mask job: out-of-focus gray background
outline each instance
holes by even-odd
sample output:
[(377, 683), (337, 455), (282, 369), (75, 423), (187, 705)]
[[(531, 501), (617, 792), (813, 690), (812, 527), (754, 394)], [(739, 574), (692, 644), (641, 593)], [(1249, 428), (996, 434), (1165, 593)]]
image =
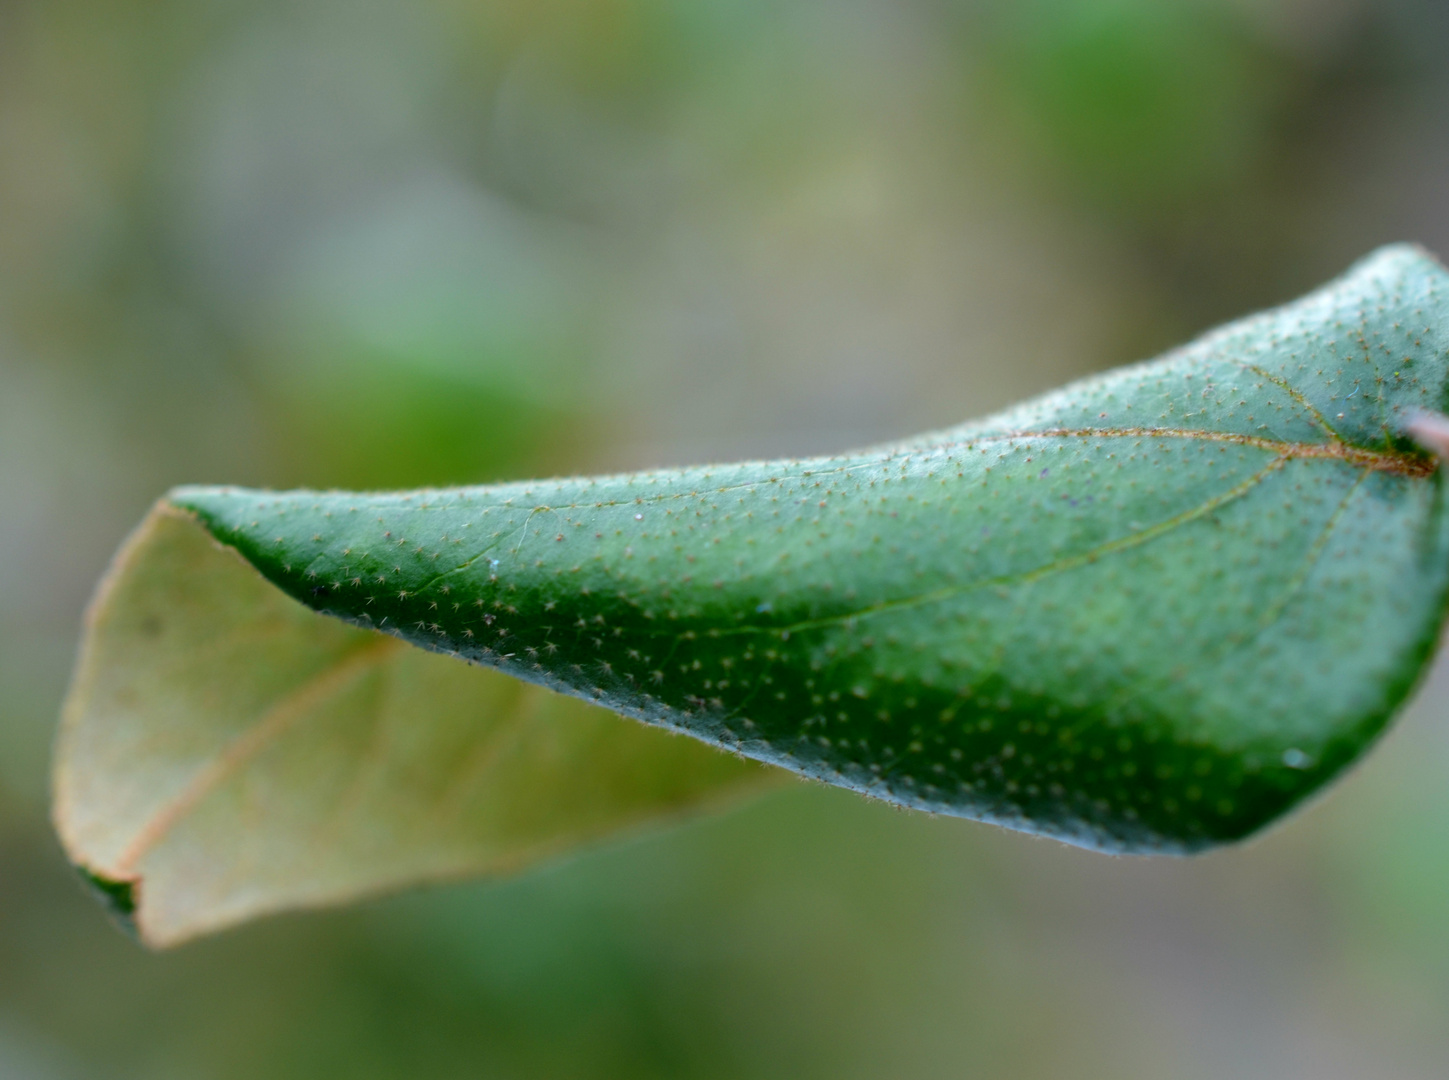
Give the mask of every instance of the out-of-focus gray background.
[(508, 882), (436, 889), (336, 912), (278, 918), (164, 955), (148, 955), (114, 930), (66, 869), (46, 822), (47, 752), (85, 601), (109, 554), (155, 496), (177, 481), (391, 487), (838, 450), (978, 415), (1087, 372), (1150, 355), (1223, 319), (1296, 296), (1380, 243), (1408, 238), (1449, 253), (1449, 19), (1425, 0), (147, 0), (2, 0), (0, 41), (0, 1078), (738, 1077), (1427, 1079), (1449, 1072), (1449, 678), (1431, 683), (1386, 745), (1328, 797), (1252, 846), (1191, 861), (1113, 860), (977, 825), (894, 811), (814, 786), (785, 791), (726, 816), (659, 832)]

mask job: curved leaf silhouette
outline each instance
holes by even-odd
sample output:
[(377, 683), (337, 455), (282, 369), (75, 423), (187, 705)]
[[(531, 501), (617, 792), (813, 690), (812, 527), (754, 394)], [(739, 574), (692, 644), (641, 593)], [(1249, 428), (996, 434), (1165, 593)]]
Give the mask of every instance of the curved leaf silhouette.
[(219, 548), (190, 516), (162, 503), (123, 548), (92, 609), (87, 637), (65, 713), (57, 755), (56, 818), (67, 849), (92, 881), (151, 944), (164, 945), (268, 911), (331, 902), (423, 880), (508, 870), (629, 826), (757, 789), (778, 773), (637, 724), (623, 724), (607, 712), (487, 670), (470, 668), (314, 614), (272, 588), (231, 552)]
[[(1449, 398), (1449, 274), (1421, 250), (1388, 247), (1305, 300), (1225, 327), (1168, 356), (1077, 384), (987, 420), (845, 456), (381, 495), (183, 487), (168, 497), (289, 595), (326, 614), (541, 684), (764, 762), (912, 807), (995, 822), (1110, 851), (1189, 852), (1249, 835), (1319, 788), (1363, 751), (1417, 683), (1438, 636), (1449, 594), (1449, 510), (1435, 464), (1402, 434), (1414, 410), (1442, 410)], [(238, 681), (268, 678), (265, 658)]]

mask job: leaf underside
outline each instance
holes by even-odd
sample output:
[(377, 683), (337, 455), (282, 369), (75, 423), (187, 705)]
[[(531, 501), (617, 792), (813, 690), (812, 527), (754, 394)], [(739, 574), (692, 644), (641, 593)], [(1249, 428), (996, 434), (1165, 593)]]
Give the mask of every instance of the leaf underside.
[[(1449, 516), (1439, 471), (1400, 434), (1413, 410), (1446, 408), (1449, 275), (1421, 250), (1387, 247), (1309, 298), (1221, 329), (1156, 361), (1116, 370), (979, 422), (844, 456), (382, 495), (182, 487), (170, 494), (156, 520), (194, 518), (288, 595), (341, 621), (315, 622), (284, 646), (257, 645), (214, 685), (215, 695), (254, 694), (303, 654), (374, 650), (398, 666), (436, 662), (434, 678), (478, 673), (397, 645), (399, 640), (480, 664), (765, 762), (904, 805), (995, 822), (1114, 852), (1190, 852), (1247, 836), (1302, 800), (1360, 755), (1410, 693), (1432, 652), (1449, 598)], [(116, 771), (114, 797), (143, 788), (150, 752), (139, 734), (124, 757), (98, 759), (73, 722), (61, 750), (61, 777)], [(410, 812), (387, 793), (407, 753), (387, 742), (367, 750), (373, 771), (353, 800), (384, 837)], [(366, 740), (338, 712), (302, 730), (317, 750)], [(235, 844), (247, 845), (264, 800), (227, 806)], [(322, 785), (326, 770), (275, 775), (275, 800)], [(236, 875), (306, 873), (298, 862), (233, 861)], [(344, 893), (351, 851), (317, 879)], [(641, 729), (619, 724), (598, 734), (601, 748)], [(147, 724), (102, 717), (93, 727)]]
[(86, 643), (67, 705), (57, 754), (56, 817), (65, 845), (91, 885), (151, 944), (165, 945), (271, 910), (328, 903), (424, 880), (503, 872), (639, 823), (724, 800), (764, 785), (778, 772), (638, 724), (624, 724), (606, 711), (481, 668), (464, 666), (379, 634), (320, 617), (279, 592), (199, 527), (192, 516), (161, 504), (122, 550), (92, 610)]

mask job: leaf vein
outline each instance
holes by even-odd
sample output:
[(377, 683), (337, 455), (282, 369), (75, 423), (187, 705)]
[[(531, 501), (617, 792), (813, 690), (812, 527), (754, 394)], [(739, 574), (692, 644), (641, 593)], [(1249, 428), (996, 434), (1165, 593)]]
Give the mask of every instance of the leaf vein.
[(181, 791), (165, 803), (139, 830), (117, 859), (111, 872), (118, 876), (131, 875), (142, 858), (211, 793), (232, 777), (305, 714), (311, 707), (343, 687), (348, 681), (367, 669), (381, 655), (402, 647), (401, 643), (387, 636), (371, 641), (311, 676), (272, 705), (256, 722), (235, 738), (217, 755), (201, 767)]

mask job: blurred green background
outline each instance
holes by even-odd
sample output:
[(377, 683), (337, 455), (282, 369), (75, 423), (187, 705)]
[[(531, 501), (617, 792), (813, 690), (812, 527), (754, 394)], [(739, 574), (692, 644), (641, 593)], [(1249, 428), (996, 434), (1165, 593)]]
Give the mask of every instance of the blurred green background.
[(1429, 1078), (1449, 1075), (1449, 673), (1431, 681), (1396, 732), (1359, 772), (1290, 823), (1245, 848), (1190, 861), (1113, 860), (969, 823), (902, 813), (818, 787), (795, 787), (727, 815), (652, 833), (509, 882), (434, 889), (340, 911), (278, 918), (162, 955), (148, 955), (113, 929), (66, 868), (45, 820), (48, 747), (87, 594), (112, 550), (154, 497), (178, 481), (390, 487), (834, 451), (976, 416), (1089, 371), (1144, 357), (1225, 318), (1297, 296), (1380, 243), (1408, 238), (1449, 254), (1449, 11), (1421, 0), (134, 0), (2, 0), (0, 41), (0, 1078), (557, 1077)]

